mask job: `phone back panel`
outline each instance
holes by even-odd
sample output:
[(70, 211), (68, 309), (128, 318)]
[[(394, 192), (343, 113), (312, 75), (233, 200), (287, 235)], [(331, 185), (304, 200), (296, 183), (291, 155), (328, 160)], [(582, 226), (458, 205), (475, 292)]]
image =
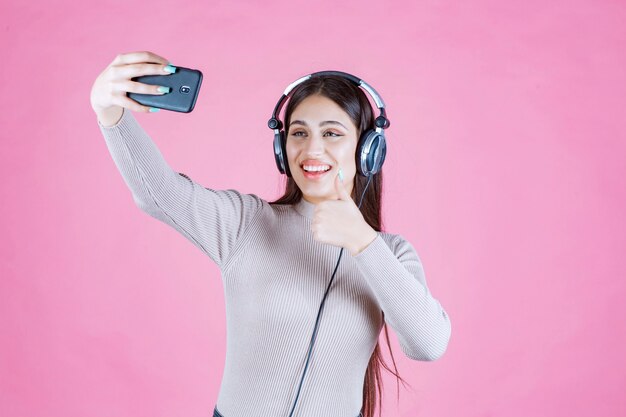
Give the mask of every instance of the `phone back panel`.
[(170, 93), (159, 95), (132, 93), (127, 93), (127, 96), (143, 105), (179, 112), (188, 113), (192, 111), (195, 105), (203, 77), (201, 71), (182, 67), (177, 67), (177, 71), (170, 75), (149, 75), (131, 78), (131, 80), (148, 84), (170, 87)]

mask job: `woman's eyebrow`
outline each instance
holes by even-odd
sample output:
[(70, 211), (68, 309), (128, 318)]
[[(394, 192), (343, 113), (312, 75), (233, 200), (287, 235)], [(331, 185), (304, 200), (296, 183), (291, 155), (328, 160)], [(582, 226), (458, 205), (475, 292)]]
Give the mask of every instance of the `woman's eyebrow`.
[[(348, 130), (346, 126), (339, 122), (337, 121), (329, 120), (327, 121), (321, 121), (319, 125), (320, 127), (328, 124), (339, 125), (343, 127)], [(290, 123), (290, 126), (294, 124), (302, 125), (304, 126), (308, 126), (308, 125), (305, 121), (301, 120), (295, 120)]]

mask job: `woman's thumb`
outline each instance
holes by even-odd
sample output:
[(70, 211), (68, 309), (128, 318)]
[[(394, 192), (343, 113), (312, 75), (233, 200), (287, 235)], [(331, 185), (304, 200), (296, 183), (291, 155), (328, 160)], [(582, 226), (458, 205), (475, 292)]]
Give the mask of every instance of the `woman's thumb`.
[(343, 180), (344, 177), (343, 172), (341, 168), (339, 168), (338, 173), (335, 180), (336, 187), (339, 199), (342, 200), (351, 200), (350, 196), (345, 188), (345, 186)]

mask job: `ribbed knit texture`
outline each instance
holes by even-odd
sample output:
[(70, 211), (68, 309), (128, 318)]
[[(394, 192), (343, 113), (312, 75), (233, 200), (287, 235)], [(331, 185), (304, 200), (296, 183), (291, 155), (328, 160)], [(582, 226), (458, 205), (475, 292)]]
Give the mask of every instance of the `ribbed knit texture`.
[[(147, 214), (173, 227), (217, 264), (222, 273), (227, 323), (227, 348), (223, 378), (217, 401), (217, 409), (226, 417), (287, 417), (295, 398), (319, 306), (340, 252), (340, 248), (315, 241), (310, 227), (315, 206), (303, 199), (295, 205), (273, 205), (253, 194), (244, 194), (234, 190), (216, 190), (205, 187), (170, 167), (157, 147), (129, 110), (125, 109), (117, 125), (106, 127), (98, 123), (114, 162), (131, 192), (136, 205)], [(338, 270), (325, 304), (311, 358), (294, 417), (356, 417), (361, 409), (365, 371), (383, 325), (382, 315), (396, 334), (404, 354), (414, 360), (431, 361), (441, 357), (446, 350), (451, 333), (450, 319), (438, 300), (433, 297), (428, 289), (421, 261), (412, 245), (399, 235), (379, 232), (375, 240), (355, 257), (345, 249)]]

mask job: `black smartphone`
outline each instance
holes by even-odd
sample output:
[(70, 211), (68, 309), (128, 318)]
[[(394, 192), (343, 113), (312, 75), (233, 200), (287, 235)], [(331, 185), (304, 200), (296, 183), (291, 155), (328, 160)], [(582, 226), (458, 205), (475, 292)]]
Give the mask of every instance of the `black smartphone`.
[(188, 113), (192, 111), (195, 105), (203, 77), (202, 72), (198, 70), (182, 67), (176, 67), (176, 72), (169, 75), (150, 75), (134, 77), (130, 80), (143, 83), (162, 86), (170, 87), (170, 92), (162, 95), (143, 94), (127, 92), (127, 96), (132, 99), (143, 105), (168, 110), (179, 112)]

